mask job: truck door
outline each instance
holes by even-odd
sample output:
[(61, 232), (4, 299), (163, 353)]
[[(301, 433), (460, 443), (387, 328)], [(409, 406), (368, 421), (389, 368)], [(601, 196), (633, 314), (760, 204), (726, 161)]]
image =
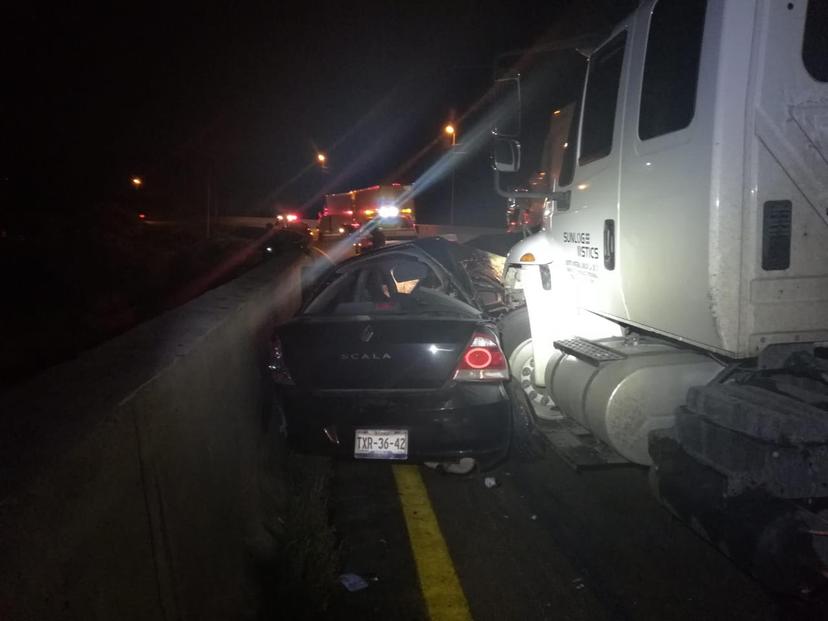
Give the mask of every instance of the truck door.
[[(584, 95), (581, 106), (580, 144), (567, 144), (567, 149), (578, 148), (574, 173), (565, 166), (558, 183), (560, 191), (570, 191), (570, 201), (557, 201), (552, 226), (547, 235), (558, 259), (553, 267), (555, 274), (555, 290), (570, 297), (577, 307), (603, 315), (625, 319), (626, 313), (616, 269), (616, 240), (619, 228), (618, 214), (620, 153), (623, 122), (625, 84), (627, 79), (627, 43), (632, 37), (632, 23), (627, 23), (590, 57)], [(588, 337), (596, 336), (579, 320), (573, 328), (573, 333)]]
[[(705, 58), (701, 58), (708, 0), (685, 0), (678, 2), (659, 0), (646, 12), (640, 12), (637, 32), (640, 36), (632, 51), (635, 60), (628, 92), (619, 203), (622, 229), (616, 233), (619, 258), (616, 268), (621, 278), (630, 323), (699, 343), (715, 344), (716, 336), (708, 296), (709, 207), (713, 193), (721, 200), (722, 211), (734, 212), (739, 209), (739, 193), (731, 201), (725, 189), (711, 190), (712, 153), (715, 81), (714, 63), (723, 62), (724, 54), (715, 48), (715, 35), (708, 38)], [(737, 193), (741, 191), (737, 153), (727, 157)], [(728, 76), (730, 94), (745, 77), (745, 68)], [(723, 3), (711, 3), (712, 11), (707, 21), (711, 26), (719, 21)], [(733, 240), (727, 252), (738, 252), (738, 240)], [(741, 107), (736, 114), (744, 110), (744, 98), (737, 102)], [(748, 14), (743, 30), (750, 32)], [(749, 43), (738, 42), (749, 50)]]

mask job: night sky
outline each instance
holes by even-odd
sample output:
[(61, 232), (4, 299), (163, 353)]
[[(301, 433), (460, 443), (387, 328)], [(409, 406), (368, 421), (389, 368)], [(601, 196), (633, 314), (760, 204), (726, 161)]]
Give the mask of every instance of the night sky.
[[(530, 2), (355, 3), (331, 2), (208, 3), (184, 9), (136, 4), (117, 8), (79, 8), (68, 2), (55, 7), (19, 7), (3, 16), (2, 170), (3, 208), (6, 212), (83, 209), (86, 204), (120, 200), (127, 195), (132, 174), (144, 177), (146, 192), (169, 210), (187, 213), (210, 184), (222, 213), (251, 212), (274, 200), (307, 205), (308, 216), (316, 215), (312, 199), (327, 191), (341, 191), (385, 181), (414, 182), (448, 147), (440, 134), (447, 119), (461, 118), (489, 87), (496, 53), (528, 46), (542, 38), (555, 39), (607, 28), (631, 9), (634, 2), (537, 0)], [(469, 157), (456, 173), (460, 220), (501, 220), (502, 201), (492, 192), (485, 154)], [(441, 221), (447, 181), (441, 180), (423, 198), (421, 220)], [(313, 165), (317, 148), (328, 154), (330, 165), (327, 173)]]

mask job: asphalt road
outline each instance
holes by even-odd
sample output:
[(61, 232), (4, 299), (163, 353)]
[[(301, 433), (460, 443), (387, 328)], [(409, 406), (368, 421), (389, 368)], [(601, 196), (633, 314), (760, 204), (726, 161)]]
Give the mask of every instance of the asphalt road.
[[(646, 471), (634, 465), (575, 473), (551, 451), (533, 463), (511, 460), (492, 472), (458, 477), (421, 468), (421, 474), (474, 620), (589, 619), (828, 619), (828, 610), (775, 598), (656, 503), (649, 493)], [(334, 522), (342, 540), (343, 570), (365, 576), (370, 586), (359, 592), (338, 591), (332, 603), (331, 619), (427, 619), (391, 467), (387, 463), (335, 463), (331, 508)], [(484, 484), (485, 476), (494, 476), (498, 486), (490, 488)]]

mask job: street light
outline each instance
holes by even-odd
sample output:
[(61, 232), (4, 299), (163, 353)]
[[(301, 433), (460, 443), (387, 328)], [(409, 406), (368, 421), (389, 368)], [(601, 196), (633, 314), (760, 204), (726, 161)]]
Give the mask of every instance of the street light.
[(451, 137), (451, 146), (454, 147), (456, 139), (456, 132), (455, 127), (451, 124), (447, 124), (444, 129), (445, 133)]
[[(450, 225), (454, 226), (454, 205), (455, 183), (455, 169), (456, 163), (452, 157), (451, 188), (450, 209)], [(456, 143), (456, 130), (453, 124), (447, 124), (444, 128), (444, 132), (451, 137), (451, 142), (452, 156), (454, 155), (454, 150)]]
[(140, 188), (143, 184), (143, 180), (141, 178), (136, 176), (131, 179), (132, 184), (136, 189)]
[(320, 164), (324, 167), (326, 163), (327, 159), (326, 155), (323, 153), (319, 152), (318, 154), (317, 152), (317, 159)]

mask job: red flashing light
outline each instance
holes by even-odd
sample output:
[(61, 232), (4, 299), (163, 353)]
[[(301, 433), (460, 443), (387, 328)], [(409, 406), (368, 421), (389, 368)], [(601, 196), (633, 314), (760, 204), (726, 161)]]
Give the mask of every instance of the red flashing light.
[(139, 212), (138, 217), (141, 220), (145, 220), (146, 218), (146, 214), (144, 213), (140, 213)]
[(298, 215), (294, 214), (287, 214), (286, 216), (286, 220), (289, 222), (294, 222), (298, 220)]
[(508, 363), (496, 339), (490, 334), (481, 331), (475, 333), (463, 354), (454, 375), (454, 381), (475, 381), (479, 382), (496, 381), (504, 381), (509, 379)]
[(353, 211), (351, 210), (347, 210), (343, 212), (345, 213), (343, 214), (351, 216), (353, 215)]

